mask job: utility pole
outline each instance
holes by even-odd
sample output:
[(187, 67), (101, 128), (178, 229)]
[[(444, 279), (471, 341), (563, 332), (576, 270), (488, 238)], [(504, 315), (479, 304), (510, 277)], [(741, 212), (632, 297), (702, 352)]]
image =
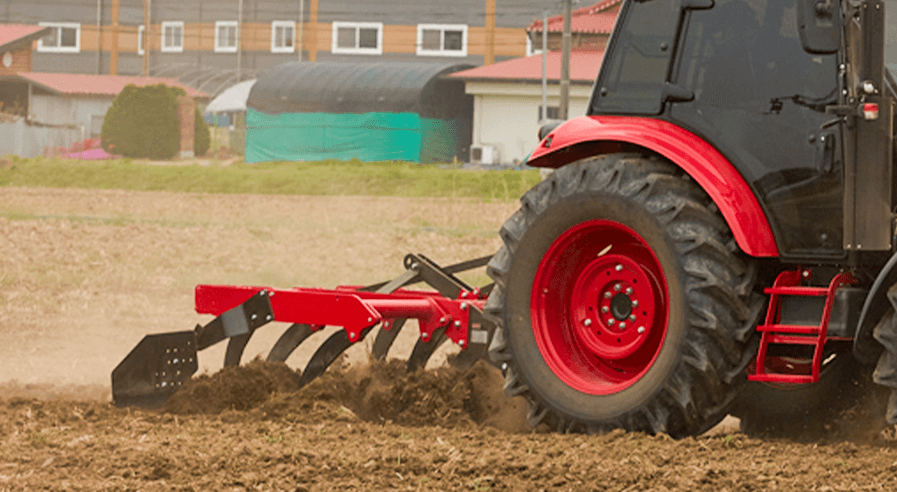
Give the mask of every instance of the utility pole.
[(494, 63), (495, 51), (495, 38), (496, 16), (496, 0), (486, 0), (485, 33), (485, 38), (484, 65), (490, 65)]
[(562, 43), (562, 53), (560, 83), (559, 119), (567, 120), (569, 116), (570, 65), (570, 58), (572, 35), (571, 36), (572, 26), (572, 0), (564, 0), (563, 26)]
[(151, 37), (152, 28), (151, 17), (151, 0), (144, 0), (144, 31), (143, 48), (144, 52), (143, 57), (143, 69), (142, 74), (145, 76), (149, 76), (150, 66)]
[(543, 14), (542, 37), (541, 41), (542, 49), (541, 57), (542, 67), (542, 111), (540, 120), (547, 120), (547, 52), (548, 14), (547, 9), (543, 9)]
[(242, 81), (242, 32), (243, 10), (243, 0), (238, 0), (238, 12), (237, 27), (235, 35), (236, 37), (235, 41), (237, 46), (237, 82)]
[(298, 55), (298, 61), (302, 62), (303, 46), (304, 22), (304, 0), (299, 0), (299, 23), (297, 33), (297, 41), (296, 43)]
[(97, 0), (97, 13), (96, 36), (97, 42), (96, 65), (96, 71), (97, 75), (101, 75), (102, 73), (102, 0)]
[(317, 36), (318, 0), (310, 0), (310, 20), (309, 18), (310, 27), (309, 58), (307, 59), (311, 62), (316, 62), (317, 56)]
[(112, 5), (112, 37), (110, 51), (110, 75), (117, 75), (118, 56), (119, 46), (119, 12), (120, 0), (113, 0)]

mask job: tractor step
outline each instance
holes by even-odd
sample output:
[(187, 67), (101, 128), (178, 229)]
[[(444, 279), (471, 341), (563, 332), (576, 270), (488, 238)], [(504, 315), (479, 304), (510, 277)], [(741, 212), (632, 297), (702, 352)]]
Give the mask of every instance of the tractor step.
[[(821, 369), (826, 341), (830, 339), (841, 339), (841, 337), (828, 337), (828, 331), (837, 292), (840, 287), (857, 283), (856, 279), (849, 273), (837, 273), (826, 288), (801, 286), (801, 282), (810, 278), (809, 270), (800, 269), (793, 271), (786, 271), (779, 274), (773, 286), (763, 291), (771, 296), (765, 323), (756, 328), (762, 334), (755, 367), (755, 373), (748, 376), (748, 380), (778, 383), (809, 383), (818, 382)], [(813, 354), (809, 369), (809, 374), (799, 374), (775, 371), (768, 362), (768, 352), (771, 345), (782, 346), (808, 346), (813, 348)], [(817, 325), (793, 324), (788, 323), (788, 316), (782, 316), (787, 308), (802, 308), (800, 298), (806, 304), (812, 304), (811, 309), (821, 309), (821, 317)], [(825, 297), (821, 305), (811, 298)]]

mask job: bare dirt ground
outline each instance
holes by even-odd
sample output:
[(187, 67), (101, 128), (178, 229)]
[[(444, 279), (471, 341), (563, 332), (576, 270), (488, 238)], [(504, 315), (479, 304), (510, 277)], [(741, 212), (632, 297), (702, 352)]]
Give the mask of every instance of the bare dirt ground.
[[(292, 371), (302, 367), (316, 346), (303, 347), (281, 367), (257, 362), (219, 373), (225, 347), (214, 347), (199, 354), (205, 372), (161, 411), (116, 408), (109, 403), (109, 373), (144, 334), (188, 329), (209, 319), (193, 313), (192, 290), (199, 283), (329, 287), (382, 281), (399, 273), (405, 252), (421, 252), (444, 264), (495, 252), (499, 244), (495, 232), (516, 207), (515, 203), (351, 197), (266, 197), (11, 188), (0, 189), (0, 475), (0, 490), (609, 490), (748, 490), (897, 490), (897, 448), (878, 437), (878, 431), (809, 442), (752, 439), (726, 426), (698, 438), (680, 440), (619, 432), (601, 436), (569, 436), (526, 430), (521, 403), (501, 396), (501, 375), (483, 363), (466, 372), (443, 366), (448, 348), (423, 372), (407, 374), (398, 361), (368, 366), (366, 344), (353, 347), (341, 365), (305, 388), (294, 391)], [(262, 328), (247, 348), (246, 359), (265, 354), (282, 329)], [(393, 355), (404, 360), (415, 337), (407, 327)], [(483, 273), (467, 279), (485, 284)]]

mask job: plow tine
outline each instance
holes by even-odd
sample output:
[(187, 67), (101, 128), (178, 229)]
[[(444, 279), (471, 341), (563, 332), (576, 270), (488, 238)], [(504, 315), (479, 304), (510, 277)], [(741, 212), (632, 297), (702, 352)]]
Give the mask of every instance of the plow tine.
[(433, 332), (430, 341), (424, 341), (419, 338), (414, 347), (407, 366), (409, 371), (414, 371), (418, 369), (423, 369), (429, 359), (440, 345), (447, 339), (445, 335), (445, 328), (439, 328)]
[(393, 321), (393, 327), (389, 330), (379, 329), (372, 348), (372, 354), (375, 360), (385, 360), (386, 357), (389, 350), (406, 321), (406, 318), (398, 318)]
[(224, 367), (233, 366), (238, 366), (245, 348), (253, 332), (250, 332), (245, 334), (230, 338), (227, 346), (224, 363)]
[(272, 349), (266, 359), (267, 362), (284, 362), (303, 341), (315, 332), (309, 324), (293, 324), (285, 331), (277, 341)]
[[(316, 351), (301, 374), (298, 382), (299, 388), (304, 386), (325, 372), (330, 365), (346, 350), (353, 344), (348, 339), (345, 331), (340, 330), (331, 335)], [(372, 328), (368, 328), (361, 332), (361, 340)]]

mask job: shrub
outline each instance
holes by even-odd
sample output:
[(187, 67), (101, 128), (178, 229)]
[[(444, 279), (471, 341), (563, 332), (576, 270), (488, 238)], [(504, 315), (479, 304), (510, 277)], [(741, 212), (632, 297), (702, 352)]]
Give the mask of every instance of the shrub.
[(104, 119), (102, 130), (102, 146), (108, 152), (134, 158), (169, 159), (175, 156), (179, 149), (180, 130), (177, 111), (176, 92), (167, 86), (161, 84), (152, 86), (140, 87), (127, 85), (114, 100)]
[[(177, 104), (177, 97), (186, 94), (181, 88), (158, 85), (139, 87), (132, 85), (127, 85), (114, 100), (104, 119), (102, 130), (102, 146), (108, 152), (132, 158), (171, 159), (178, 154), (180, 147), (180, 131)], [(206, 154), (210, 145), (210, 132), (197, 108), (195, 116), (194, 135), (194, 148), (196, 155)]]
[(194, 152), (196, 156), (201, 156), (207, 153), (211, 144), (211, 139), (210, 130), (201, 113), (197, 107), (195, 114), (194, 137)]

